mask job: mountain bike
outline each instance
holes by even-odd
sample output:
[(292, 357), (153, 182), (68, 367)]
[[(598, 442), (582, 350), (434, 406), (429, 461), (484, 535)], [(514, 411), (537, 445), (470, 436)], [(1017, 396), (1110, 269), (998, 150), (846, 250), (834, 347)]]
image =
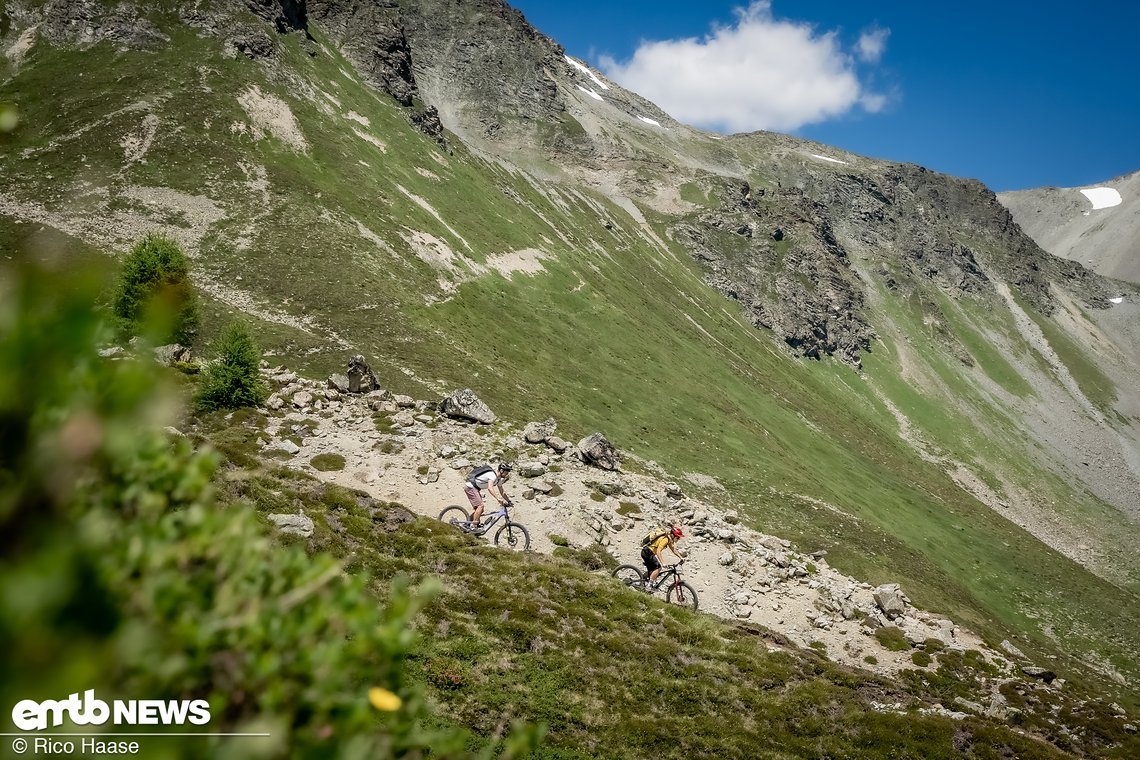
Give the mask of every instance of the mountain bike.
[(508, 502), (495, 512), (484, 514), (478, 523), (472, 522), (470, 513), (459, 505), (451, 505), (442, 510), (438, 517), (440, 521), (453, 525), (467, 533), (479, 536), (486, 534), (501, 518), (506, 523), (497, 529), (493, 538), (494, 545), (516, 551), (529, 551), (530, 539), (527, 529), (519, 523), (512, 521), (508, 509), (513, 503)]
[(685, 606), (697, 611), (698, 600), (695, 590), (681, 578), (678, 568), (684, 562), (679, 562), (663, 568), (656, 581), (651, 584), (641, 569), (632, 565), (621, 565), (613, 571), (612, 576), (616, 578), (624, 585), (651, 594), (657, 591), (664, 591), (666, 602)]

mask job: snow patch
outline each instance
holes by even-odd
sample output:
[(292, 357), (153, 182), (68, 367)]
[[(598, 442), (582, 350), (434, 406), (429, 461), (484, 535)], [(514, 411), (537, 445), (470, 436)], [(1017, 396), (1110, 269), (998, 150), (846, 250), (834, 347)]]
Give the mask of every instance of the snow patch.
[(567, 62), (573, 67), (590, 78), (595, 84), (603, 90), (609, 89), (608, 85), (606, 84), (598, 77), (588, 67), (569, 56), (564, 56)]
[(651, 118), (642, 115), (638, 115), (637, 119), (643, 122), (654, 126), (661, 127), (662, 125), (657, 121)]
[(808, 155), (819, 160), (841, 164), (847, 165), (848, 162), (834, 158), (813, 153)]
[(577, 85), (578, 89), (582, 91), (591, 97), (599, 101), (603, 101), (602, 96), (592, 90), (582, 86), (583, 85)]
[(1121, 295), (1121, 297), (1116, 297), (1107, 299), (1112, 303), (1115, 304), (1121, 304), (1124, 299)]
[(1122, 204), (1122, 197), (1116, 189), (1105, 187), (1097, 187), (1095, 188), (1083, 189), (1079, 191), (1091, 202), (1093, 210), (1108, 208)]

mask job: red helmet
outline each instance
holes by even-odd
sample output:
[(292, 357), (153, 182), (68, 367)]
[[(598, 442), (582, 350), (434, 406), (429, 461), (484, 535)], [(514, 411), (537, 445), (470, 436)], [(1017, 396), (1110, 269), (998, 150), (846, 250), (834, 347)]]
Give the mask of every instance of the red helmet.
[(678, 538), (684, 535), (680, 527), (678, 526), (673, 526), (671, 532), (673, 536)]

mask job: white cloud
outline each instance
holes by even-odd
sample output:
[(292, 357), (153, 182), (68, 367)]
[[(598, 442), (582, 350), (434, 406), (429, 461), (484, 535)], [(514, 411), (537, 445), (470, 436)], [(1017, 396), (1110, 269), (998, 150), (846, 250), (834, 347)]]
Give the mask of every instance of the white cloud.
[(887, 40), (890, 34), (890, 30), (876, 27), (863, 32), (857, 44), (857, 49), (860, 59), (866, 62), (879, 62), (885, 49)]
[[(738, 9), (735, 25), (715, 27), (707, 37), (643, 42), (628, 61), (622, 62), (603, 56), (600, 69), (611, 79), (651, 100), (679, 120), (702, 127), (727, 131), (789, 130), (837, 116), (859, 106), (871, 112), (883, 109), (887, 98), (866, 91), (855, 72), (853, 57), (842, 49), (835, 32), (818, 33), (810, 24), (778, 20), (772, 17), (770, 0), (758, 0), (745, 9)], [(870, 50), (877, 43), (880, 56), (888, 33), (884, 30), (863, 35)]]

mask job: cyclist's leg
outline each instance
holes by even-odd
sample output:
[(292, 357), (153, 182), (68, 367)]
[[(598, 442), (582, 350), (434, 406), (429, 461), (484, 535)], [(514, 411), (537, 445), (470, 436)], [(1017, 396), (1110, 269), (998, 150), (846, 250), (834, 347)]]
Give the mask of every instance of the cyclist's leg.
[(647, 585), (651, 585), (660, 572), (661, 565), (655, 554), (647, 548), (642, 551), (642, 560), (646, 567), (647, 575)]
[(467, 482), (464, 487), (464, 492), (468, 499), (473, 509), (470, 522), (474, 525), (478, 525), (484, 510), (484, 503), (479, 490)]

